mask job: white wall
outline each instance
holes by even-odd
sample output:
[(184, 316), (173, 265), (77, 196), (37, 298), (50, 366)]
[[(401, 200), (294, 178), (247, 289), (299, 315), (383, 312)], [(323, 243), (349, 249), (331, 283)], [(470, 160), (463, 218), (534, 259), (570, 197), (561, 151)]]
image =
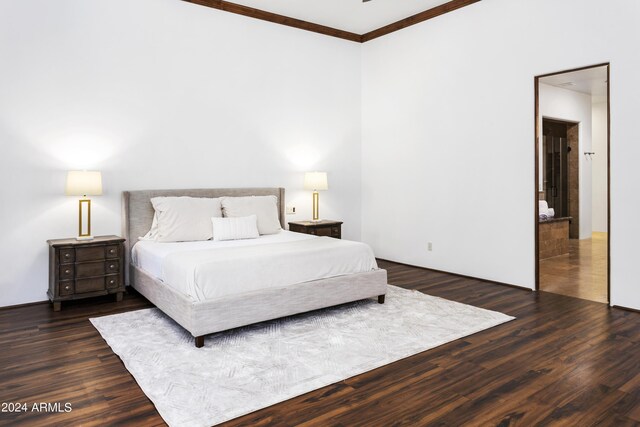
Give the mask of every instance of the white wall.
[(2, 183), (0, 211), (0, 268), (0, 306), (45, 300), (48, 283), (46, 239), (76, 236), (77, 228), (77, 200), (63, 195), (65, 170), (79, 168), (103, 170), (105, 196), (93, 198), (93, 234), (120, 234), (120, 194), (122, 190), (161, 188), (285, 186), (288, 201), (298, 207), (298, 214), (286, 220), (311, 218), (311, 194), (302, 190), (304, 170), (321, 170), (329, 172), (329, 190), (321, 194), (321, 216), (344, 220), (344, 237), (359, 240), (361, 227), (360, 178), (360, 48), (358, 44), (206, 8), (177, 0), (120, 0), (98, 1), (72, 0), (23, 0), (0, 2), (0, 179)]
[[(636, 277), (638, 225), (640, 169), (636, 164), (640, 154), (640, 129), (637, 125), (637, 101), (640, 97), (640, 59), (634, 41), (640, 39), (640, 2), (585, 0), (486, 0), (364, 44), (363, 49), (363, 239), (371, 244), (379, 257), (534, 288), (534, 76), (547, 73), (611, 61), (611, 188), (612, 216), (611, 279), (612, 303), (640, 309), (640, 290)], [(425, 251), (427, 241), (433, 241), (433, 252)]]
[(600, 232), (607, 232), (607, 103), (601, 101), (597, 102), (594, 100), (592, 107), (592, 151), (596, 153), (591, 159), (592, 169), (592, 223), (593, 231)]
[[(640, 290), (635, 279), (639, 171), (640, 129), (635, 125), (640, 86), (636, 78), (640, 65), (633, 41), (639, 38), (640, 2), (584, 0), (487, 0), (361, 45), (172, 0), (104, 1), (60, 0), (0, 1), (0, 177), (4, 202), (0, 206), (1, 247), (0, 306), (43, 300), (47, 284), (46, 239), (76, 234), (76, 200), (61, 195), (67, 168), (98, 168), (104, 172), (106, 195), (94, 199), (94, 235), (120, 232), (119, 194), (123, 189), (282, 185), (303, 219), (310, 215), (311, 196), (300, 189), (304, 170), (328, 170), (331, 188), (321, 196), (321, 216), (345, 220), (344, 237), (358, 239), (361, 217), (363, 237), (381, 257), (531, 287), (534, 283), (534, 169), (533, 76), (611, 60), (612, 303), (640, 309)], [(433, 252), (425, 251), (427, 241), (433, 242)]]
[[(540, 83), (539, 101), (540, 105), (540, 129), (542, 129), (542, 118), (547, 118), (579, 123), (578, 127), (579, 131), (579, 213), (579, 238), (584, 240), (592, 237), (592, 163), (590, 158), (582, 153), (592, 151), (592, 100), (591, 95), (581, 93)], [(540, 189), (543, 181), (542, 169), (539, 178)], [(544, 146), (541, 141), (540, 148)], [(544, 158), (541, 153), (540, 159)]]

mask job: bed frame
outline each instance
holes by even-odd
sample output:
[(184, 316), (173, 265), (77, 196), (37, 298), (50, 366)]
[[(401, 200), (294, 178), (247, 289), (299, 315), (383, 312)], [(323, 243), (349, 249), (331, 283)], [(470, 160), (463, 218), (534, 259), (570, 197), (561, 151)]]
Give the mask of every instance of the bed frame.
[(285, 229), (284, 202), (284, 188), (228, 188), (224, 189), (153, 190), (125, 191), (122, 195), (122, 230), (125, 241), (125, 264), (129, 266), (125, 271), (125, 281), (193, 335), (196, 347), (203, 347), (205, 335), (255, 323), (377, 296), (379, 303), (384, 303), (387, 283), (387, 273), (383, 269), (313, 281), (211, 300), (196, 302), (130, 263), (132, 246), (150, 229), (154, 213), (150, 198), (162, 196), (219, 197), (226, 196), (260, 196), (273, 195), (277, 197), (280, 223)]

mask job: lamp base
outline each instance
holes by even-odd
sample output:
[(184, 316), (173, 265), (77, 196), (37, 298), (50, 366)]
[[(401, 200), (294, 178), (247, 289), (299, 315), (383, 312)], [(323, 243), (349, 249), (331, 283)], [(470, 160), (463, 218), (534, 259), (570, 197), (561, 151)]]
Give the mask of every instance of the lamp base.
[[(77, 241), (89, 241), (94, 239), (91, 232), (91, 199), (79, 199), (79, 222), (78, 235), (76, 238)], [(82, 225), (84, 225), (84, 218), (86, 215), (86, 227)], [(82, 208), (85, 207), (85, 209)]]
[(313, 194), (312, 216), (314, 222), (320, 221), (319, 220), (319, 193), (316, 191), (314, 191)]

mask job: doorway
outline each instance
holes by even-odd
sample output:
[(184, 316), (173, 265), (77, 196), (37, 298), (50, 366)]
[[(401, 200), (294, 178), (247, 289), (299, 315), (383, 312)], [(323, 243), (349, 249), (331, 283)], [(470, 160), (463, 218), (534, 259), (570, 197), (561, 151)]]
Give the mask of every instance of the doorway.
[(610, 65), (607, 63), (537, 76), (535, 80), (535, 277), (536, 289), (606, 303), (610, 303), (610, 251), (609, 190), (610, 116), (609, 87)]

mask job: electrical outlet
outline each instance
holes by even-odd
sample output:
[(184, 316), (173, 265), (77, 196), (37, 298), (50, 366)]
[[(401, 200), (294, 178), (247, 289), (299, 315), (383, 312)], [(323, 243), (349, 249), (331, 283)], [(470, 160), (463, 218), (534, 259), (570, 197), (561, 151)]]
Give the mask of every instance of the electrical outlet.
[(296, 212), (296, 208), (295, 206), (291, 206), (287, 205), (286, 208), (286, 214), (290, 214), (288, 215), (295, 214)]
[(427, 250), (430, 251), (434, 250), (433, 249), (432, 242), (428, 242), (427, 246)]

